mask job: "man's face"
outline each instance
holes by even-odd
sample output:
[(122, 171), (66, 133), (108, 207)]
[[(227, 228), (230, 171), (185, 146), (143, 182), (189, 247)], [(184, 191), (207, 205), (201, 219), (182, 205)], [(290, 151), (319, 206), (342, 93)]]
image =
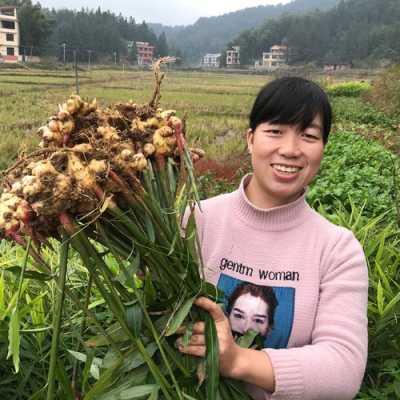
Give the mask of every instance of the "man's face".
[(259, 124), (253, 133), (249, 131), (247, 136), (248, 148), (251, 154), (253, 170), (253, 176), (249, 186), (251, 200), (258, 206), (262, 208), (269, 208), (286, 204), (297, 198), (318, 172), (323, 155), (324, 147), (322, 132), (322, 121), (318, 115), (307, 128), (303, 130), (296, 125), (289, 125), (266, 122)]
[(232, 308), (229, 318), (232, 331), (243, 334), (249, 330), (253, 330), (265, 336), (268, 330), (268, 304), (260, 297), (253, 296), (249, 293), (245, 293), (237, 298)]

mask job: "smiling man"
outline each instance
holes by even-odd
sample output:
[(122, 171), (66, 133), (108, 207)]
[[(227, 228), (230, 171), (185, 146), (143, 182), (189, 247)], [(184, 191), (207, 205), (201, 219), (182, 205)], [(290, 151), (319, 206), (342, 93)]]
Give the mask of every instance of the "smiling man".
[[(206, 279), (217, 286), (229, 298), (237, 287), (262, 287), (272, 290), (277, 300), (272, 331), (266, 316), (272, 309), (270, 304), (249, 292), (231, 302), (227, 316), (215, 302), (203, 297), (195, 303), (209, 312), (215, 320), (219, 342), (220, 370), (222, 375), (245, 382), (253, 400), (279, 399), (304, 400), (349, 400), (355, 397), (362, 381), (367, 359), (367, 322), (368, 270), (363, 250), (351, 231), (331, 223), (308, 205), (306, 199), (306, 188), (318, 172), (331, 126), (331, 108), (327, 95), (316, 83), (300, 78), (290, 77), (276, 80), (263, 87), (255, 100), (250, 116), (247, 143), (254, 171), (243, 178), (238, 190), (203, 201), (195, 212)], [(251, 329), (268, 334), (261, 349), (243, 349), (235, 341), (231, 330), (241, 333)], [(197, 322), (193, 328), (193, 335), (189, 345), (180, 347), (182, 352), (200, 356), (205, 354), (204, 322)], [(249, 266), (251, 274), (243, 274), (242, 269), (234, 266)], [(292, 280), (282, 271), (291, 271)]]

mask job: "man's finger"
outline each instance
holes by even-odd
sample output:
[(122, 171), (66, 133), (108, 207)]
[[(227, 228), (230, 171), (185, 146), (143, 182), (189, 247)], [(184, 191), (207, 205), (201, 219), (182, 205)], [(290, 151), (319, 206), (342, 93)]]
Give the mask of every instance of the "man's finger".
[(216, 303), (209, 299), (205, 297), (199, 297), (195, 302), (196, 305), (209, 312), (212, 317), (216, 323), (224, 321), (226, 317), (220, 306)]
[(201, 321), (197, 321), (193, 326), (192, 331), (193, 334), (204, 334), (205, 330), (205, 323)]
[(192, 345), (186, 346), (181, 345), (178, 347), (180, 352), (183, 353), (188, 354), (199, 357), (204, 357), (206, 353), (206, 347), (204, 346), (190, 346)]

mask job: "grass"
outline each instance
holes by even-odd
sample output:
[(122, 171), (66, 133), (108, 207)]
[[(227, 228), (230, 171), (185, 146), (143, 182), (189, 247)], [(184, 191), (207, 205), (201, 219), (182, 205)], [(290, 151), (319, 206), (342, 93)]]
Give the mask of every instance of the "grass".
[[(187, 130), (189, 138), (195, 143), (210, 151), (210, 157), (229, 155), (241, 146), (241, 134), (246, 128), (248, 111), (252, 101), (259, 88), (265, 83), (265, 77), (169, 71), (163, 83), (161, 104), (163, 108), (177, 109), (181, 115), (187, 115)], [(57, 111), (57, 104), (64, 102), (75, 89), (75, 78), (73, 72), (59, 71), (51, 71), (47, 77), (43, 71), (9, 70), (2, 69), (0, 73), (1, 92), (0, 109), (0, 133), (3, 138), (0, 145), (0, 168), (5, 168), (16, 155), (20, 146), (30, 149), (38, 142), (34, 132), (46, 122), (47, 118)], [(80, 72), (80, 95), (86, 98), (97, 98), (99, 103), (105, 105), (113, 102), (132, 100), (139, 103), (147, 102), (153, 89), (153, 76), (151, 72), (92, 71), (88, 72)], [(214, 148), (215, 138), (224, 136), (227, 131), (235, 132), (224, 139), (219, 140), (220, 145)]]

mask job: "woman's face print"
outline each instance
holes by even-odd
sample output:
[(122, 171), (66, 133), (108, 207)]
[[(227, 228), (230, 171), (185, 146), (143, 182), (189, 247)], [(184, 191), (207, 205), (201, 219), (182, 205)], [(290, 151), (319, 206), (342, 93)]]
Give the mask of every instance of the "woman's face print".
[(260, 297), (255, 297), (249, 293), (245, 293), (238, 297), (233, 305), (229, 318), (232, 331), (243, 334), (249, 330), (253, 330), (265, 336), (268, 330), (268, 304)]

